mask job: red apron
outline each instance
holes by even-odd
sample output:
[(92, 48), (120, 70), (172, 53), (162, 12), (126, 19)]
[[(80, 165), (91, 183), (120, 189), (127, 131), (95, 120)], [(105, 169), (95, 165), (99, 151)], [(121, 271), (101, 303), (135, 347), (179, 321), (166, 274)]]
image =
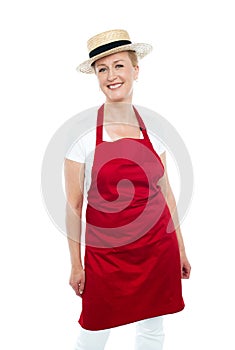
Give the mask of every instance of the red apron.
[(85, 288), (82, 298), (82, 311), (79, 322), (82, 327), (89, 330), (98, 330), (110, 328), (149, 318), (180, 311), (185, 307), (182, 296), (180, 259), (178, 243), (175, 231), (168, 232), (173, 224), (169, 210), (160, 188), (157, 184), (164, 173), (164, 167), (159, 157), (153, 148), (142, 120), (136, 109), (134, 108), (144, 139), (138, 139), (125, 138), (110, 142), (102, 141), (104, 105), (98, 111), (96, 134), (96, 147), (92, 172), (91, 186), (88, 192), (88, 204), (86, 214), (86, 230), (85, 269), (86, 279)]

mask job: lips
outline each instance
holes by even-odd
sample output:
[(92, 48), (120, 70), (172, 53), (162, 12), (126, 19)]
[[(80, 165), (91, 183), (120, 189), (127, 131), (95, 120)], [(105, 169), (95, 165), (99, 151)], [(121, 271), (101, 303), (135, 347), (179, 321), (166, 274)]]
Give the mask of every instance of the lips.
[(114, 83), (116, 84), (112, 84), (108, 85), (108, 88), (112, 90), (113, 90), (117, 89), (121, 87), (123, 83)]

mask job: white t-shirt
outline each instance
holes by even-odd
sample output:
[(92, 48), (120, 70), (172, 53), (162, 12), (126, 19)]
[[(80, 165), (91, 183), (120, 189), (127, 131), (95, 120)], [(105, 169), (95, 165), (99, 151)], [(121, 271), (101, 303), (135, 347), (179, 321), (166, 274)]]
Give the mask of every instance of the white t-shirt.
[[(94, 153), (96, 145), (96, 122), (93, 128), (89, 127), (89, 131), (82, 134), (77, 140), (69, 149), (66, 154), (66, 158), (77, 162), (85, 164), (85, 182), (84, 186), (87, 193), (89, 189), (91, 184), (91, 174), (94, 157)], [(142, 107), (136, 107), (142, 118), (146, 126), (147, 132), (150, 140), (154, 149), (158, 155), (160, 155), (165, 152), (165, 148), (159, 136), (152, 131), (148, 129), (148, 124), (146, 119), (145, 121), (145, 114), (150, 115), (150, 113), (154, 113), (157, 118), (159, 115)], [(106, 131), (106, 130), (103, 126), (103, 140), (107, 142), (112, 142), (112, 140)], [(95, 109), (90, 112), (97, 114), (97, 109)], [(143, 140), (143, 135), (141, 131), (141, 137)], [(156, 122), (158, 120), (156, 117)]]

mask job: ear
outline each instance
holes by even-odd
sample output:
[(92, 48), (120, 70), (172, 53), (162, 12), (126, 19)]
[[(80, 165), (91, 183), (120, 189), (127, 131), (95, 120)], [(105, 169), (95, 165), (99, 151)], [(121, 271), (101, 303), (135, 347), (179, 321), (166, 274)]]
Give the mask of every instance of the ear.
[(139, 71), (139, 66), (138, 65), (134, 67), (134, 80), (137, 80), (138, 79)]

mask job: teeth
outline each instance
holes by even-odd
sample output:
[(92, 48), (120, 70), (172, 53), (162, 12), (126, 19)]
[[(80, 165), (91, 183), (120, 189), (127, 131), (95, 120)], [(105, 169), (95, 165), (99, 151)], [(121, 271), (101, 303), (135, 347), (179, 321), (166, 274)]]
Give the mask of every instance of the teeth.
[(119, 84), (109, 85), (110, 90), (111, 89), (115, 89), (118, 88), (122, 85), (120, 82)]

